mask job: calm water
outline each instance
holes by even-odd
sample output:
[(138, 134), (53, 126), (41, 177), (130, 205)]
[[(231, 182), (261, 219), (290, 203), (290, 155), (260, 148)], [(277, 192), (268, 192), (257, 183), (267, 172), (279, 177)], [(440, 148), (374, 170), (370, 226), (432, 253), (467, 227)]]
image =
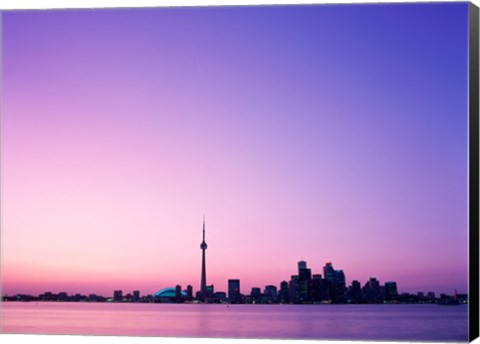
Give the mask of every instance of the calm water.
[(381, 340), (448, 341), (468, 341), (468, 306), (408, 305), (229, 305), (171, 304), (146, 304), (31, 302), (3, 302), (2, 307), (1, 332), (6, 333), (39, 334), (77, 334), (102, 335), (159, 336), (242, 338), (327, 339), (337, 339), (352, 340), (358, 339)]

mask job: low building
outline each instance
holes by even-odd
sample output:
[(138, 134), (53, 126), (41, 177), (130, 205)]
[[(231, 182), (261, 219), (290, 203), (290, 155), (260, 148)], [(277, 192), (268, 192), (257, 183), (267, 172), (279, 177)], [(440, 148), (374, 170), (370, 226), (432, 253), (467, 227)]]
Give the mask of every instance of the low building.
[(182, 302), (186, 300), (187, 298), (187, 293), (184, 291), (180, 291), (180, 295), (178, 295), (178, 290), (175, 288), (172, 287), (168, 288), (164, 288), (157, 292), (153, 295), (155, 302), (163, 302), (167, 303), (172, 302)]

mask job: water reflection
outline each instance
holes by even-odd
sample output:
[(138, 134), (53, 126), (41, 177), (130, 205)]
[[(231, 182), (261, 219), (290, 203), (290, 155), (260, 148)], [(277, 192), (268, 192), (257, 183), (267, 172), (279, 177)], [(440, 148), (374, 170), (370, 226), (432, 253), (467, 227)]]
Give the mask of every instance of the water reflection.
[(116, 335), (198, 337), (244, 338), (327, 339), (413, 340), (422, 341), (465, 341), (468, 336), (468, 306), (408, 305), (255, 305), (141, 304), (78, 303), (45, 302), (33, 303), (7, 302), (2, 304), (2, 333), (11, 333)]

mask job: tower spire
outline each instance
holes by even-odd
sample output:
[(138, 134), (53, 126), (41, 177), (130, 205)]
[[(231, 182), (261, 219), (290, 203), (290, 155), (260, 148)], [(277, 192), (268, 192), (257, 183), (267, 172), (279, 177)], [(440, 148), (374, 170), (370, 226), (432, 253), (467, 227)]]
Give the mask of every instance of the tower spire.
[(206, 280), (206, 264), (205, 259), (206, 261), (205, 252), (207, 248), (207, 245), (205, 241), (205, 214), (203, 217), (203, 239), (201, 244), (200, 247), (202, 251), (202, 262), (201, 281), (201, 285), (200, 289), (201, 301), (205, 303), (207, 295)]

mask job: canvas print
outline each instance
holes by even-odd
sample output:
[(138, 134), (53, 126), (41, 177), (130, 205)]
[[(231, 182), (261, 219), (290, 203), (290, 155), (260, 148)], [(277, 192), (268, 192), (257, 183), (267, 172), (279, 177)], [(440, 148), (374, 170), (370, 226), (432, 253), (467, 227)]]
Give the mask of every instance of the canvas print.
[(469, 215), (479, 211), (469, 208), (471, 85), (472, 11), (479, 11), (468, 2), (443, 3), (177, 7), (122, 9), (4, 10), (1, 14), (1, 333), (7, 334), (55, 334), (132, 336), (460, 342), (473, 337), (469, 317), (474, 313), (479, 294), (469, 286), (469, 253)]

